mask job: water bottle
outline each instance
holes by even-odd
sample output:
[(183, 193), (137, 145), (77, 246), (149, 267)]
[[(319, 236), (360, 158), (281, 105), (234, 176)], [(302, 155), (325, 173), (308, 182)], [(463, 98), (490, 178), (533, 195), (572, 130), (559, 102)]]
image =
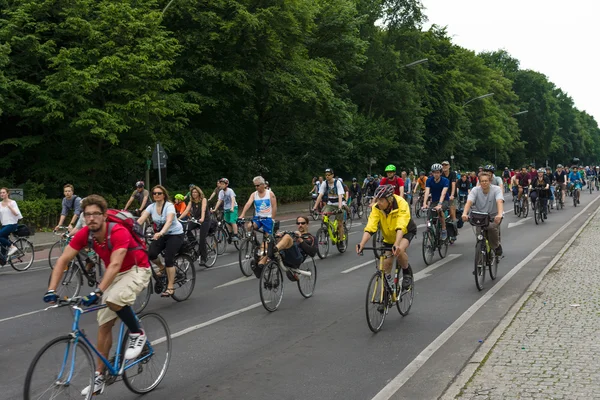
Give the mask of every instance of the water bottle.
[(385, 274), (385, 277), (390, 289), (393, 291), (394, 291), (394, 280), (391, 275), (392, 274)]

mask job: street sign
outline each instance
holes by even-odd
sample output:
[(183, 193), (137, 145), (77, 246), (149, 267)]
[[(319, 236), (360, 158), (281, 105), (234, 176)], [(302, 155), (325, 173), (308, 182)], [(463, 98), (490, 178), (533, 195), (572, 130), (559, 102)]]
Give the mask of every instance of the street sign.
[(158, 141), (152, 155), (152, 160), (153, 168), (156, 169), (162, 169), (167, 167), (167, 162), (168, 158), (167, 154), (164, 149), (160, 143)]

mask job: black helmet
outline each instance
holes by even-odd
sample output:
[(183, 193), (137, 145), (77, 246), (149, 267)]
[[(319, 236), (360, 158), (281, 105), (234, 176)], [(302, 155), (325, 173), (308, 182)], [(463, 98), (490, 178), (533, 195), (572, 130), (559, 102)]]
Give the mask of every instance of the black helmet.
[(483, 169), (484, 171), (488, 171), (493, 172), (495, 171), (495, 167), (493, 165), (490, 164), (486, 165)]

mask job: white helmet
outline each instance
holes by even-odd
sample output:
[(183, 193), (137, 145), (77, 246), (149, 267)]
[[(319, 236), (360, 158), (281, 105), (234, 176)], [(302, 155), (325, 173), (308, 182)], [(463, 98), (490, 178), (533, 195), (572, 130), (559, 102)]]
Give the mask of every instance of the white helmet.
[(436, 163), (431, 166), (431, 171), (441, 171), (443, 168), (441, 164), (437, 163)]

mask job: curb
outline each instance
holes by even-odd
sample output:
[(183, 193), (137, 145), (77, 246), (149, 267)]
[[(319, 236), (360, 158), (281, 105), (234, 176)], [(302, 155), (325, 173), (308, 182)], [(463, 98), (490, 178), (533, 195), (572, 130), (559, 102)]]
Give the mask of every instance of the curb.
[(479, 368), (484, 365), (484, 362), (495, 346), (501, 337), (511, 324), (522, 307), (537, 289), (546, 275), (558, 262), (569, 249), (572, 244), (593, 219), (600, 211), (600, 204), (592, 213), (581, 226), (559, 251), (556, 255), (534, 280), (521, 297), (515, 303), (504, 317), (476, 351), (459, 374), (455, 378), (450, 385), (439, 398), (442, 400), (452, 400), (456, 398), (476, 373)]

